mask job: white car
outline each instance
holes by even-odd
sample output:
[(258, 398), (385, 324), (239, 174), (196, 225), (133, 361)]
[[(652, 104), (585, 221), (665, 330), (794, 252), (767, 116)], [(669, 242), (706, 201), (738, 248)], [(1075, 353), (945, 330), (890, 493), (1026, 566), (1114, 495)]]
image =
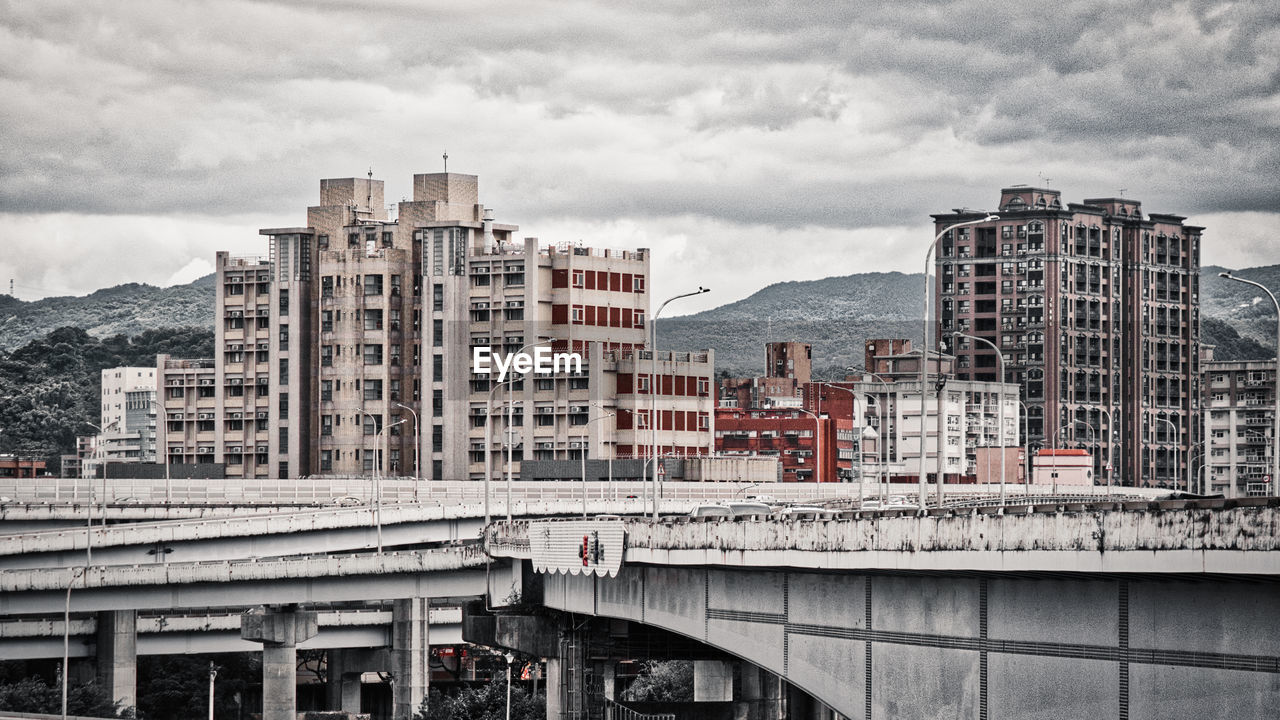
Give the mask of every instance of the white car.
[(701, 505), (696, 507), (689, 513), (690, 517), (731, 517), (733, 514), (730, 508), (724, 505)]
[(354, 496), (344, 496), (340, 497), (332, 498), (331, 504), (345, 507), (362, 505), (366, 502), (361, 498)]

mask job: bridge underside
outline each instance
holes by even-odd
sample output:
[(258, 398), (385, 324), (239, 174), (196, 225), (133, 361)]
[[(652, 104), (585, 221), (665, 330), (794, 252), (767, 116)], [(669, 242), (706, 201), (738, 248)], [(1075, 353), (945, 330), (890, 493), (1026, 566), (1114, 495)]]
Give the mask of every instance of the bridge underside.
[(1099, 576), (1061, 574), (837, 572), (631, 565), (623, 566), (616, 578), (560, 574), (543, 575), (542, 599), (547, 608), (629, 620), (686, 635), (773, 672), (848, 718), (958, 717), (985, 718), (1131, 718), (1280, 717), (1280, 585), (1275, 578)]

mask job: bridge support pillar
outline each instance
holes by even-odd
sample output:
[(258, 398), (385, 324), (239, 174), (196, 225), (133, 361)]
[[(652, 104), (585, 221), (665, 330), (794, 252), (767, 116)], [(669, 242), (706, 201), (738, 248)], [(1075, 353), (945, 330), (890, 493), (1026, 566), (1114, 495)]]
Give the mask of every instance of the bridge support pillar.
[(135, 610), (101, 611), (97, 616), (96, 651), (97, 677), (112, 700), (124, 707), (136, 707), (137, 645)]
[(268, 610), (259, 608), (241, 616), (241, 639), (263, 643), (263, 709), (262, 720), (296, 720), (296, 644), (315, 636), (318, 630), (316, 613), (297, 610), (297, 606), (289, 606), (283, 609)]
[(777, 720), (783, 716), (782, 689), (782, 681), (778, 676), (752, 663), (743, 662), (739, 663), (740, 682), (739, 696), (735, 700), (734, 717), (738, 720)]
[(694, 702), (724, 702), (733, 700), (733, 664), (727, 661), (705, 660), (695, 660), (694, 665)]
[(395, 599), (393, 606), (392, 631), (392, 665), (395, 682), (393, 688), (393, 711), (392, 716), (394, 720), (411, 720), (429, 691), (429, 599), (424, 598)]
[(361, 672), (351, 665), (348, 650), (334, 649), (328, 652), (326, 691), (326, 707), (331, 710), (338, 710), (349, 713), (358, 714), (361, 709)]

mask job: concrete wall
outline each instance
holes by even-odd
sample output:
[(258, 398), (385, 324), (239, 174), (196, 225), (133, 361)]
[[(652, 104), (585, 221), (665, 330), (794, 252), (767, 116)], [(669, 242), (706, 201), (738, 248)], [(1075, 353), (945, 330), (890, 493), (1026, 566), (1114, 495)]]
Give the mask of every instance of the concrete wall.
[(704, 641), (774, 672), (848, 718), (968, 717), (973, 718), (1135, 718), (1272, 717), (1280, 713), (1280, 593), (1272, 582), (1065, 576), (1013, 577), (645, 567), (630, 565), (615, 578), (547, 574), (545, 604), (556, 609), (628, 619), (669, 629)]

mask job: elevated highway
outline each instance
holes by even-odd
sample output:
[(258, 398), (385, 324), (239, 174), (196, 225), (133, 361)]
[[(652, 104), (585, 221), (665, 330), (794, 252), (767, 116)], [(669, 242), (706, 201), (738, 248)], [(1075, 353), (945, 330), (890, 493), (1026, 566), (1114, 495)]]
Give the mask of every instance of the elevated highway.
[[(578, 618), (600, 617), (617, 633), (619, 620), (678, 633), (761, 669), (845, 717), (1102, 718), (1276, 717), (1280, 715), (1280, 512), (1275, 499), (1125, 506), (1114, 504), (1032, 507), (1030, 512), (940, 511), (937, 515), (852, 517), (828, 520), (602, 521), (524, 521), (496, 524), (485, 536), (490, 554), (527, 564), (542, 579), (537, 601)], [(559, 658), (562, 718), (573, 713), (572, 665), (592, 657), (589, 650)], [(566, 624), (579, 645), (590, 645), (589, 626)], [(579, 552), (584, 538), (601, 544), (585, 566)]]

